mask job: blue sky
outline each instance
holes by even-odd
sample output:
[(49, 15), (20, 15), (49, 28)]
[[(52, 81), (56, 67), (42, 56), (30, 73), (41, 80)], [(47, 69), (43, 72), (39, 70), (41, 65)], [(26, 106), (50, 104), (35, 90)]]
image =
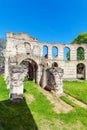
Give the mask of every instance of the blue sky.
[(30, 35), (34, 37), (38, 38), (39, 41), (44, 42), (51, 42), (68, 43), (72, 41), (79, 33), (83, 32), (87, 32), (87, 0), (0, 0), (0, 37), (5, 37), (5, 33), (8, 32), (25, 32)]

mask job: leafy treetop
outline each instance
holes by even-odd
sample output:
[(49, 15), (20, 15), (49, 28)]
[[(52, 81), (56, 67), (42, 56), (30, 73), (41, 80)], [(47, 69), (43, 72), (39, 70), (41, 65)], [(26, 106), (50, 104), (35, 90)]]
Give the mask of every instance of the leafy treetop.
[(73, 44), (80, 44), (84, 43), (87, 44), (87, 32), (83, 32), (85, 33), (81, 33), (70, 43)]

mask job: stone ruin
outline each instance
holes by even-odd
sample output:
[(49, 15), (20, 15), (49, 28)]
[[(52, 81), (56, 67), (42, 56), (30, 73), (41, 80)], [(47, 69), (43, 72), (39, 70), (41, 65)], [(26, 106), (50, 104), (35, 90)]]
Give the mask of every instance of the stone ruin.
[[(5, 59), (5, 78), (7, 86), (10, 90), (10, 96), (9, 96), (11, 101), (16, 101), (17, 99), (21, 100), (23, 97), (23, 83), (26, 76), (29, 80), (33, 80), (33, 81), (38, 84), (45, 89), (46, 89), (49, 91), (54, 90), (57, 95), (59, 96), (63, 94), (63, 88), (62, 81), (63, 79), (68, 80), (66, 79), (73, 80), (74, 80), (80, 77), (80, 78), (87, 79), (87, 68), (86, 70), (87, 64), (87, 44), (75, 45), (77, 44), (72, 45), (68, 44), (54, 44), (48, 43), (50, 44), (38, 42), (36, 38), (31, 37), (24, 33), (15, 34), (13, 33), (7, 33), (6, 36), (6, 49), (3, 51)], [(84, 60), (79, 61), (76, 59), (77, 51), (78, 48), (83, 48), (84, 52)], [(63, 58), (63, 50), (65, 47), (70, 48), (70, 57), (68, 61), (65, 61)], [(58, 54), (54, 57), (52, 57), (52, 47), (56, 47), (58, 50)], [(45, 47), (47, 47), (47, 52), (44, 56), (43, 49)]]

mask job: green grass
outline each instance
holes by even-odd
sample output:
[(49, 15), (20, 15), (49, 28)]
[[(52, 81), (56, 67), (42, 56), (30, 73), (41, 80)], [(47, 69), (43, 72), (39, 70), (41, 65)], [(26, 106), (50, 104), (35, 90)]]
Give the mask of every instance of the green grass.
[(87, 81), (79, 82), (74, 81), (72, 82), (68, 81), (64, 81), (64, 92), (71, 95), (72, 96), (78, 99), (87, 104)]
[[(31, 81), (27, 82), (27, 80), (24, 85), (24, 98), (22, 102), (14, 104), (11, 104), (9, 100), (9, 92), (6, 88), (6, 86), (2, 75), (0, 78), (0, 130), (86, 130), (87, 126), (87, 110), (84, 109), (79, 107), (75, 106), (73, 110), (68, 113), (64, 114), (65, 113), (58, 114), (53, 111), (53, 106), (47, 99), (37, 88), (38, 86), (32, 82)], [(71, 104), (73, 103), (71, 102), (70, 102)]]
[(65, 102), (73, 107), (75, 107), (77, 105), (74, 103), (69, 99), (65, 96), (61, 96), (60, 99), (61, 99)]
[(9, 98), (9, 92), (6, 88), (6, 86), (5, 82), (2, 75), (1, 77), (0, 75), (0, 101), (4, 100)]

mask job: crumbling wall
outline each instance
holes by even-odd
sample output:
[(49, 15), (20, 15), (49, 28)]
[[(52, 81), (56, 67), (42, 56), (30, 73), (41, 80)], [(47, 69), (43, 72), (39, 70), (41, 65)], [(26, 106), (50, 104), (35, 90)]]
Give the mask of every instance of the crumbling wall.
[[(24, 33), (17, 34), (11, 33), (7, 33), (6, 36), (6, 41), (7, 39), (6, 45), (6, 49), (3, 51), (5, 59), (5, 78), (7, 85), (8, 88), (10, 88), (10, 96), (11, 100), (16, 98), (21, 97), (20, 98), (23, 96), (19, 96), (23, 94), (23, 81), (25, 76), (25, 72), (23, 66), (21, 66), (21, 62), (25, 60), (29, 62), (30, 62), (30, 60), (34, 61), (37, 65), (37, 70), (35, 74), (35, 80), (39, 85), (40, 83), (43, 88), (47, 85), (51, 87), (51, 90), (53, 87), (60, 96), (62, 92), (63, 94), (62, 83), (62, 78), (65, 79), (76, 79), (77, 77), (77, 68), (78, 64), (82, 63), (85, 67), (85, 79), (87, 79), (87, 44), (79, 44), (81, 45), (73, 44), (62, 44), (56, 43), (58, 44), (54, 44), (48, 43), (50, 44), (38, 42), (36, 38), (31, 37)], [(80, 46), (81, 47), (84, 49), (84, 60), (80, 61), (77, 60), (77, 50)], [(70, 60), (66, 61), (64, 61), (64, 48), (67, 47), (70, 49)], [(58, 54), (54, 59), (52, 56), (52, 48), (54, 45), (57, 49), (58, 47)], [(48, 55), (47, 57), (43, 57), (43, 46), (47, 46), (48, 48)], [(52, 66), (54, 62), (57, 63), (58, 67), (57, 70), (52, 68)], [(51, 75), (53, 75), (53, 77), (52, 77), (54, 85), (52, 86), (49, 74)], [(63, 77), (62, 75), (61, 77), (60, 72), (62, 72), (63, 69)], [(49, 73), (48, 75), (47, 73), (47, 69), (49, 69)], [(61, 69), (58, 68), (63, 68)], [(18, 69), (19, 67), (19, 71)], [(19, 77), (21, 78), (18, 78)]]
[(61, 95), (63, 95), (63, 84), (62, 84), (63, 70), (61, 68), (55, 67), (53, 68), (47, 69), (47, 84), (45, 88), (46, 89), (50, 91), (53, 90), (57, 93), (56, 94), (60, 96)]

